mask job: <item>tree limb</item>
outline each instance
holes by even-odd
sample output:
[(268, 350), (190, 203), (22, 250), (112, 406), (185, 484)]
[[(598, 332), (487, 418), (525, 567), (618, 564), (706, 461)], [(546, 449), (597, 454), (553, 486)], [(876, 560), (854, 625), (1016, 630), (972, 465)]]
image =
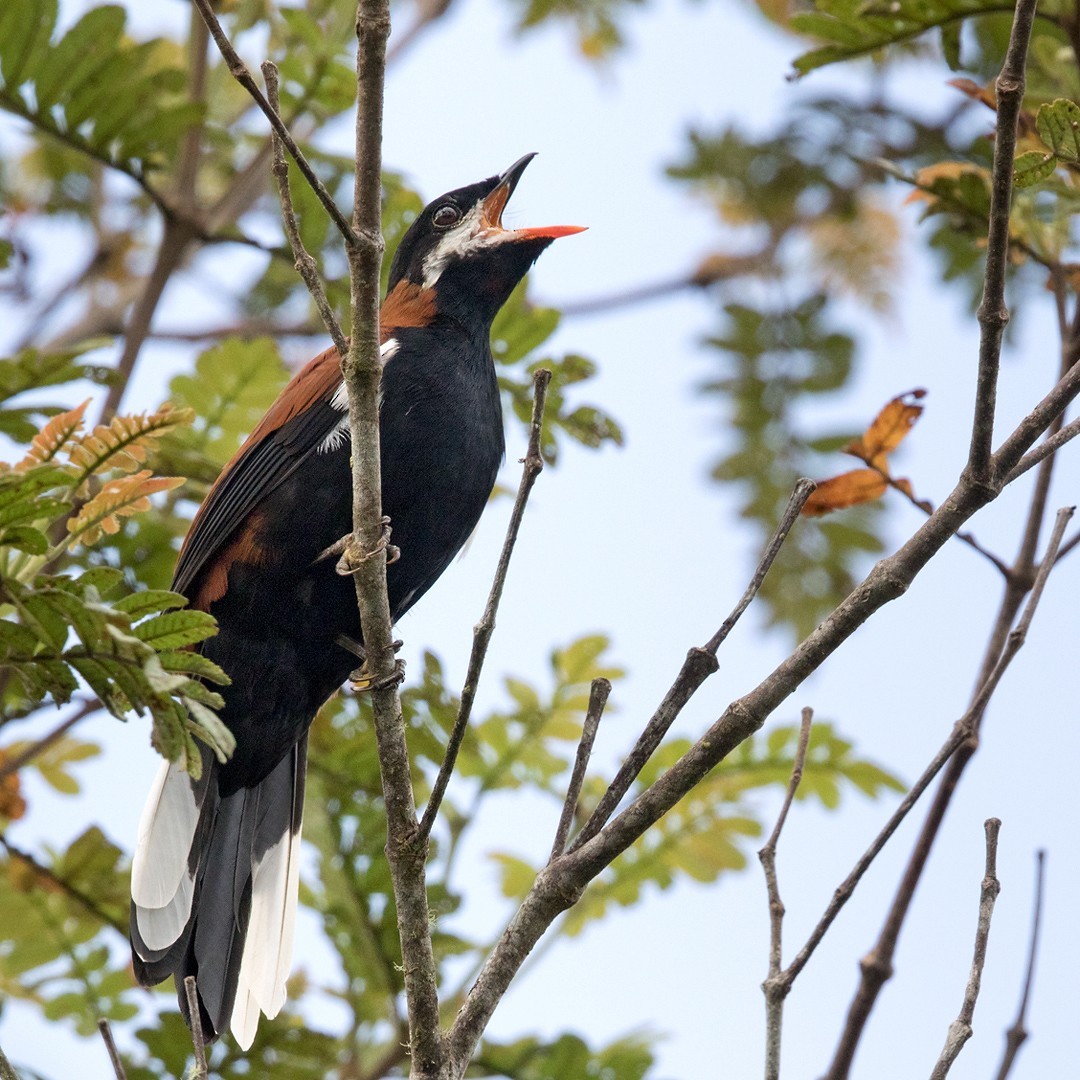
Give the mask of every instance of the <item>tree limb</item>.
[(972, 1022), (985, 962), (989, 931), (995, 903), (1001, 887), (996, 874), (997, 847), (1001, 821), (995, 817), (985, 821), (986, 847), (985, 871), (981, 886), (978, 922), (972, 963), (960, 1013), (949, 1029), (945, 1045), (931, 1074), (930, 1080), (944, 1080), (960, 1052), (972, 1034)]
[(758, 853), (765, 877), (767, 890), (770, 928), (770, 941), (768, 975), (762, 986), (766, 1001), (766, 1035), (765, 1080), (779, 1080), (783, 1010), (783, 1006), (790, 984), (781, 980), (782, 950), (782, 927), (785, 910), (779, 890), (775, 861), (777, 844), (789, 810), (802, 777), (811, 729), (813, 713), (810, 708), (803, 708), (800, 732), (791, 775), (782, 806), (773, 830), (768, 840)]
[(983, 294), (977, 313), (981, 334), (975, 405), (968, 468), (976, 481), (985, 482), (990, 476), (998, 375), (1002, 338), (1009, 319), (1004, 293), (1009, 243), (1009, 225), (1018, 119), (1024, 95), (1026, 58), (1038, 0), (1017, 0), (1007, 54), (996, 84), (997, 120), (991, 186), (988, 241)]
[(1036, 857), (1036, 879), (1032, 923), (1026, 970), (1021, 999), (1016, 1018), (1006, 1033), (1006, 1043), (1002, 1059), (995, 1080), (1007, 1080), (1019, 1051), (1029, 1034), (1026, 1028), (1026, 1014), (1033, 983), (1041, 924), (1045, 873), (1045, 851), (1039, 850)]
[(98, 1029), (104, 1043), (113, 1069), (115, 1080), (127, 1080), (126, 1073), (112, 1034), (111, 1028), (108, 1019), (102, 1017), (97, 1020)]

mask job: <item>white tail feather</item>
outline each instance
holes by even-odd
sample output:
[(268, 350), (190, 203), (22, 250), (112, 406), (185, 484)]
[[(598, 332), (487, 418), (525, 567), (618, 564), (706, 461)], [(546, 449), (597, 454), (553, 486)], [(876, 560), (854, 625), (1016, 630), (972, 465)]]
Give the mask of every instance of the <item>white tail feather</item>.
[(166, 949), (179, 939), (185, 928), (190, 917), (195, 884), (193, 876), (184, 874), (173, 897), (169, 903), (161, 907), (152, 908), (137, 904), (135, 910), (137, 926), (144, 944), (151, 950)]
[[(238, 979), (238, 989), (230, 1027), (241, 1046), (250, 1023), (252, 1038), (260, 1009), (270, 1018), (276, 1016), (286, 1001), (286, 982), (290, 971), (298, 895), (300, 832), (288, 832), (255, 866), (252, 879), (251, 911)], [(254, 1002), (254, 1020), (250, 1019)]]
[(259, 1005), (245, 987), (241, 980), (231, 1015), (230, 1026), (234, 1038), (242, 1051), (248, 1051), (253, 1043), (257, 1030), (260, 1013)]
[(184, 769), (175, 764), (163, 763), (149, 795), (140, 820), (137, 843), (132, 865), (131, 894), (136, 905), (141, 908), (159, 909), (171, 906), (174, 902), (187, 871), (188, 858), (199, 817), (199, 806), (190, 778)]

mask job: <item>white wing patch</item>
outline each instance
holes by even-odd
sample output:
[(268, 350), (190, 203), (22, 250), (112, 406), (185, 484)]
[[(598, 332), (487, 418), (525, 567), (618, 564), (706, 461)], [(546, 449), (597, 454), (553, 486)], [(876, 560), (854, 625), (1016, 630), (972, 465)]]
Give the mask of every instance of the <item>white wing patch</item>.
[[(318, 446), (318, 453), (327, 453), (337, 450), (350, 436), (348, 414), (348, 397), (344, 381), (341, 381), (330, 401), (332, 408), (345, 414)], [(380, 356), (384, 367), (398, 352), (401, 343), (395, 338), (390, 338), (381, 345)], [(380, 409), (382, 402), (380, 395), (379, 405)]]

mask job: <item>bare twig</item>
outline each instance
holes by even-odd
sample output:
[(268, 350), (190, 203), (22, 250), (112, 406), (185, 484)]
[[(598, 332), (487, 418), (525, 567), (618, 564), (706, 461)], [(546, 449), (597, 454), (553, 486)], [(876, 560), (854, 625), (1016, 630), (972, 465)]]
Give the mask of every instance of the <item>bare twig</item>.
[(1024, 95), (1026, 60), (1037, 0), (1018, 0), (1005, 61), (996, 82), (997, 121), (991, 187), (988, 240), (983, 296), (977, 314), (981, 329), (980, 352), (968, 469), (976, 482), (987, 482), (991, 475), (991, 454), (996, 406), (997, 383), (1002, 339), (1009, 317), (1004, 294), (1009, 244), (1009, 225), (1018, 119)]
[(348, 245), (355, 246), (358, 240), (352, 227), (308, 162), (277, 111), (272, 108), (225, 33), (213, 10), (211, 0), (193, 0), (208, 28), (231, 74), (248, 92), (269, 121)]
[(1011, 483), (1031, 468), (1056, 451), (1080, 434), (1080, 417), (1070, 422), (1026, 454), (1012, 470), (1006, 478), (1005, 483)]
[(108, 1019), (103, 1017), (98, 1020), (97, 1025), (108, 1054), (114, 1072), (115, 1080), (127, 1080), (126, 1073), (112, 1034)]
[(18, 771), (60, 739), (77, 723), (102, 707), (101, 702), (97, 698), (83, 703), (74, 713), (46, 735), (31, 744), (19, 753), (0, 764), (0, 781)]
[(549, 369), (539, 368), (533, 375), (533, 408), (526, 455), (524, 459), (522, 475), (491, 588), (482, 617), (474, 627), (472, 648), (456, 721), (448, 739), (447, 749), (419, 828), (419, 837), (425, 839), (430, 835), (467, 729), (480, 676), (492, 634), (510, 562), (531, 490), (544, 466), (541, 450), (542, 425), (547, 390), (551, 377)]
[(1066, 508), (1059, 511), (1051, 539), (1019, 622), (1008, 636), (998, 659), (961, 723), (968, 731), (957, 749), (936, 793), (877, 942), (860, 963), (861, 977), (826, 1080), (844, 1080), (849, 1074), (855, 1051), (882, 986), (892, 976), (892, 960), (903, 923), (948, 807), (967, 763), (976, 751), (981, 720), (991, 696), (1008, 666), (1022, 647), (1049, 574), (1056, 560), (1063, 533), (1075, 509)]
[(1036, 857), (1036, 876), (1032, 923), (1025, 977), (1021, 999), (1016, 1018), (1006, 1033), (1006, 1041), (1003, 1056), (995, 1080), (1007, 1080), (1019, 1051), (1029, 1034), (1026, 1028), (1026, 1014), (1033, 984), (1041, 922), (1045, 874), (1045, 851), (1039, 850)]
[[(272, 172), (276, 178), (285, 232), (294, 257), (295, 268), (302, 278), (316, 306), (325, 327), (332, 339), (340, 357), (344, 357), (348, 350), (348, 344), (325, 293), (320, 277), (317, 263), (304, 247), (292, 198), (288, 175), (288, 166), (284, 156), (284, 145), (275, 130), (272, 134), (273, 159)], [(279, 88), (278, 69), (271, 61), (264, 61), (261, 68), (266, 84), (269, 104), (276, 114), (279, 110)]]
[(791, 775), (782, 806), (773, 830), (768, 840), (758, 853), (766, 881), (770, 923), (770, 941), (768, 975), (762, 986), (766, 1000), (766, 1039), (765, 1080), (779, 1080), (783, 1006), (790, 984), (781, 980), (782, 950), (782, 927), (785, 909), (780, 895), (775, 863), (777, 843), (802, 776), (809, 742), (813, 714), (812, 709), (805, 707), (802, 711), (800, 731)]
[(972, 1035), (972, 1023), (986, 957), (989, 931), (995, 903), (1000, 890), (1000, 885), (996, 872), (997, 847), (1001, 821), (995, 817), (985, 821), (986, 849), (985, 871), (981, 886), (978, 919), (973, 958), (961, 1009), (957, 1018), (950, 1026), (945, 1044), (929, 1080), (944, 1080), (964, 1045)]
[(190, 1020), (191, 1035), (195, 1057), (195, 1066), (190, 1080), (206, 1080), (208, 1073), (205, 1044), (205, 1039), (202, 1027), (200, 1007), (198, 997), (196, 977), (189, 974), (184, 980), (184, 988)]
[(563, 854), (574, 817), (599, 724), (612, 687), (608, 679), (600, 677), (592, 681), (589, 703), (571, 777), (549, 859), (554, 859)]
[(570, 851), (577, 850), (601, 830), (663, 738), (685, 704), (707, 678), (718, 669), (716, 653), (756, 594), (807, 500), (816, 487), (813, 481), (806, 478), (798, 480), (782, 517), (759, 562), (752, 579), (732, 612), (705, 645), (690, 650), (677, 677), (593, 812), (570, 846)]

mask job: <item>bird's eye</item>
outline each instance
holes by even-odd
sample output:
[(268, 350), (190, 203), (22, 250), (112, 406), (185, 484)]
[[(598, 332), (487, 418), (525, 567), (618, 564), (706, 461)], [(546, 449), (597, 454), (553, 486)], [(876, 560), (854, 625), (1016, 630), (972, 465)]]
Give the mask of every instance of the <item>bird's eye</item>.
[(461, 214), (460, 210), (455, 206), (451, 204), (445, 204), (436, 210), (433, 216), (433, 221), (436, 226), (442, 228), (447, 228), (455, 224), (460, 220)]

